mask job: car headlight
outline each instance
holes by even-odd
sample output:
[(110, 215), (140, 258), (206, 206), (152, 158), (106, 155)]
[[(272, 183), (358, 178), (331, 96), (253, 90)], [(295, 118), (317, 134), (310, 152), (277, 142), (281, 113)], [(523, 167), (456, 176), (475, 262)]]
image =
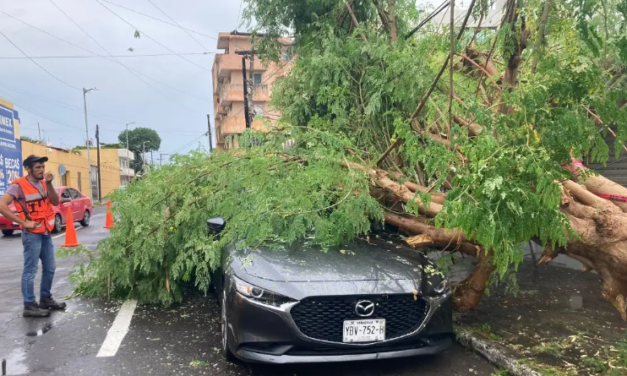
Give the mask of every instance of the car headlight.
[(451, 291), (450, 286), (450, 285), (447, 279), (444, 279), (440, 282), (441, 283), (434, 288), (434, 292), (439, 295), (441, 295), (449, 293)]
[(293, 300), (282, 295), (272, 292), (251, 284), (240, 279), (232, 275), (236, 290), (241, 294), (250, 299), (266, 305), (277, 306), (293, 301)]

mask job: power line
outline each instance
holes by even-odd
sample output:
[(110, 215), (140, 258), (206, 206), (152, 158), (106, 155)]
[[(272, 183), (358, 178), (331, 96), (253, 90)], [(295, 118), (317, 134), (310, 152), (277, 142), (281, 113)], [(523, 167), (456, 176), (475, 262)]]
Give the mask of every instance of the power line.
[[(141, 31), (136, 27), (105, 5), (99, 0), (96, 0), (98, 3), (118, 18), (137, 31), (143, 36), (144, 36), (156, 43), (170, 52), (175, 54), (177, 53), (147, 34)], [(190, 63), (210, 72), (211, 70), (188, 59), (181, 55), (177, 55), (182, 59)]]
[(107, 3), (121, 8), (135, 13), (152, 19), (172, 26), (177, 26), (187, 31), (189, 31), (202, 36), (212, 39), (217, 40), (217, 38), (195, 30), (183, 27), (179, 25), (176, 25), (166, 21), (135, 10), (113, 2), (106, 0), (102, 0), (102, 1)]
[[(46, 31), (28, 23), (9, 14), (5, 12), (0, 10), (0, 14), (1, 13), (21, 23), (47, 35), (55, 39), (70, 45), (81, 50), (100, 58), (111, 61), (133, 71), (138, 74), (143, 76), (171, 89), (180, 93), (200, 99), (204, 101), (209, 101), (208, 99), (200, 97), (194, 94), (187, 93), (175, 88), (125, 65), (119, 61), (115, 60), (114, 58), (99, 54), (76, 44), (54, 35)], [(146, 82), (140, 78), (140, 80), (156, 91), (161, 95), (165, 95), (160, 91), (150, 84)], [(179, 104), (183, 108), (194, 111), (186, 106)], [(173, 53), (173, 55), (178, 55), (177, 53)]]
[[(60, 107), (63, 108), (82, 113), (84, 111), (81, 107), (73, 105), (63, 102), (55, 100), (36, 94), (32, 93), (7, 85), (3, 83), (0, 83), (0, 87), (4, 87), (5, 88), (27, 96), (33, 97), (42, 101), (47, 102)], [(113, 118), (107, 115), (103, 115), (95, 111), (89, 111), (88, 114), (105, 120), (117, 122), (122, 124), (126, 123), (122, 120)]]
[[(45, 55), (41, 56), (32, 56), (28, 57), (22, 56), (0, 56), (0, 59), (7, 60), (34, 59), (85, 59), (102, 58), (102, 56), (84, 55)], [(127, 55), (111, 55), (110, 58), (128, 58), (151, 57), (168, 57), (180, 55), (185, 56), (193, 56), (214, 54), (217, 52), (189, 52), (191, 53), (167, 54), (149, 54)]]
[[(25, 111), (41, 117), (48, 120), (61, 125), (68, 127), (82, 130), (82, 128), (69, 125), (65, 123), (56, 120), (48, 116), (37, 111), (27, 109), (16, 101), (12, 99), (10, 101)], [(171, 131), (165, 130), (161, 130), (150, 128), (159, 133), (171, 133), (180, 134), (184, 133), (193, 134), (197, 134), (196, 132), (190, 131), (183, 131), (175, 130)], [(60, 104), (56, 104), (51, 100), (44, 97), (40, 97), (41, 100), (47, 101), (60, 107), (72, 110), (75, 110), (67, 107), (74, 107), (74, 106), (60, 102)], [(101, 132), (114, 132), (118, 133), (123, 131), (126, 129), (108, 129), (102, 130), (101, 128)], [(125, 124), (124, 122), (117, 120), (112, 120), (106, 119), (100, 116), (89, 113), (92, 116), (101, 118), (105, 120), (110, 121), (121, 124)], [(5, 86), (16, 91), (19, 91), (7, 85), (0, 84), (0, 86)], [(77, 110), (76, 112), (82, 113), (83, 110)], [(4, 97), (8, 98), (9, 96), (5, 94)], [(20, 127), (23, 129), (25, 127)], [(38, 96), (32, 95), (36, 97)], [(150, 127), (150, 125), (146, 126)]]
[(204, 137), (206, 137), (208, 132), (204, 132), (204, 133), (196, 138), (190, 142), (179, 148), (167, 154), (172, 155), (176, 153), (181, 150), (182, 150), (191, 145), (196, 141), (201, 138)]
[(78, 90), (80, 89), (66, 82), (55, 75), (53, 74), (41, 65), (31, 58), (20, 48), (10, 39), (1, 31), (0, 30), (0, 35), (1, 35), (27, 58), (41, 69), (47, 73), (49, 75), (65, 85), (74, 89)]
[(235, 27), (235, 29), (236, 31), (239, 26), (240, 22), (241, 14), (243, 3), (244, 0), (240, 0), (240, 4), (238, 12), (238, 15)]
[[(111, 52), (109, 51), (83, 28), (56, 4), (53, 0), (48, 0), (63, 14), (76, 26), (95, 43), (104, 51), (110, 56), (112, 56)], [(143, 82), (158, 92), (163, 95), (158, 89), (147, 82), (142, 78), (138, 76), (138, 72), (120, 62), (118, 59), (114, 58), (115, 62), (116, 62), (125, 68)], [(179, 90), (174, 88), (170, 87), (174, 90)], [(169, 86), (168, 84), (164, 86)]]
[(12, 103), (17, 106), (21, 108), (20, 109), (45, 119), (63, 126), (83, 131), (84, 129), (81, 127), (73, 126), (56, 120), (36, 111), (28, 109), (20, 104), (16, 103), (15, 101), (11, 100)]
[(209, 50), (190, 33), (171, 17), (160, 8), (151, 1), (153, 0), (146, 0), (165, 16), (173, 22), (182, 30), (192, 39), (205, 50)]

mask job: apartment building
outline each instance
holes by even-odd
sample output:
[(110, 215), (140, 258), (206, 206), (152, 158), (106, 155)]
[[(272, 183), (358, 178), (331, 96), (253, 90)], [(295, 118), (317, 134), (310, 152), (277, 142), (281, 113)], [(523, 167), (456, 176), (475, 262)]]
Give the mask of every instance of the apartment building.
[[(288, 72), (291, 65), (292, 58), (289, 47), (293, 40), (281, 37), (280, 42), (284, 47), (281, 61), (277, 63), (273, 62), (263, 62), (256, 56), (252, 59), (248, 58), (243, 62), (243, 56), (237, 52), (252, 51), (253, 36), (249, 33), (234, 32), (221, 32), (218, 37), (217, 48), (225, 53), (216, 54), (212, 70), (213, 78), (214, 120), (217, 148), (228, 150), (236, 146), (235, 136), (244, 132), (246, 128), (245, 108), (244, 101), (243, 63), (246, 63), (246, 74), (248, 79), (252, 69), (252, 94), (253, 102), (250, 108), (254, 113), (255, 117), (251, 124), (251, 128), (259, 130), (266, 130), (266, 126), (277, 118), (279, 114), (269, 106), (274, 81)], [(261, 38), (264, 36), (256, 34), (253, 38)]]

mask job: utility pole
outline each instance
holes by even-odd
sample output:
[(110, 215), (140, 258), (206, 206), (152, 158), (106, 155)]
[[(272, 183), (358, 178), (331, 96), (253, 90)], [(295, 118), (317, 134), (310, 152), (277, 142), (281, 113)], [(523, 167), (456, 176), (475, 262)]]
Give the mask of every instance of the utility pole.
[(163, 156), (165, 156), (170, 155), (165, 153), (160, 153), (159, 156), (159, 160), (160, 166), (162, 166)]
[(96, 132), (95, 137), (96, 135), (97, 149), (97, 165), (98, 193), (98, 200), (100, 204), (101, 202), (101, 196), (102, 198), (101, 191), (101, 171), (100, 150), (99, 130), (99, 126), (97, 123), (96, 128)]
[(38, 127), (39, 141), (42, 142), (41, 133), (40, 123), (38, 121)]
[(151, 159), (151, 165), (154, 165), (153, 150), (150, 151)]
[(208, 132), (207, 134), (208, 136), (209, 152), (212, 152), (212, 143), (211, 124), (211, 118), (210, 114), (207, 114), (208, 124)]
[(127, 154), (127, 158), (131, 158), (130, 157), (128, 154), (129, 149), (130, 151), (129, 144), (129, 131), (128, 126), (134, 124), (134, 122), (129, 122), (131, 123), (126, 123), (126, 144)]
[(254, 33), (252, 36), (251, 45), (250, 60), (249, 83), (248, 101), (249, 103), (249, 113), (248, 115), (250, 119), (251, 127), (255, 116), (254, 101), (254, 92), (255, 88), (254, 77), (254, 57), (255, 59), (254, 50)]
[(252, 102), (250, 102), (250, 97), (249, 88), (246, 70), (246, 60), (247, 56), (252, 52), (250, 51), (236, 51), (236, 54), (242, 55), (242, 66), (243, 84), (244, 106), (246, 129), (251, 129), (250, 109), (252, 105)]
[(89, 137), (88, 120), (87, 109), (86, 98), (86, 94), (93, 90), (96, 90), (96, 88), (92, 88), (88, 89), (83, 88), (84, 110), (85, 123), (86, 131), (86, 145), (88, 165), (88, 173), (90, 182), (89, 187), (90, 194), (90, 198), (93, 198), (92, 186), (91, 181), (91, 174), (90, 151), (90, 144)]

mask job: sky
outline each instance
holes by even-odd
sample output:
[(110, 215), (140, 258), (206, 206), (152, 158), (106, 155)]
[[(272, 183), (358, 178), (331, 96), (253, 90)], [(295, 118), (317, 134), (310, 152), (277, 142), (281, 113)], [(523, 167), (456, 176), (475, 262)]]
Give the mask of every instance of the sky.
[[(101, 142), (115, 143), (128, 122), (131, 127), (147, 127), (156, 130), (162, 139), (160, 150), (156, 154), (185, 153), (201, 145), (207, 148), (207, 113), (213, 118), (211, 69), (216, 51), (218, 33), (245, 29), (241, 24), (242, 0), (0, 0), (0, 97), (13, 103), (21, 118), (21, 134), (36, 139), (40, 137), (58, 147), (68, 148), (85, 144), (86, 132), (83, 108), (83, 89), (98, 88), (87, 94), (89, 138), (95, 142), (95, 128), (97, 123), (101, 130)], [(440, 0), (421, 0), (427, 4)], [(141, 37), (134, 37), (137, 29)]]
[[(128, 127), (147, 127), (156, 130), (162, 139), (160, 150), (156, 154), (184, 153), (201, 145), (207, 148), (207, 114), (213, 115), (211, 70), (216, 50), (218, 32), (240, 29), (241, 0), (0, 0), (0, 96), (14, 104), (21, 120), (21, 134), (38, 139), (40, 126), (42, 139), (49, 140), (54, 146), (67, 148), (85, 144), (86, 132), (83, 108), (83, 88), (98, 88), (87, 94), (89, 136), (95, 143), (95, 126), (99, 124), (102, 142), (117, 143), (119, 133), (125, 129), (126, 123), (135, 122)], [(140, 38), (135, 38), (135, 29), (140, 30)]]

